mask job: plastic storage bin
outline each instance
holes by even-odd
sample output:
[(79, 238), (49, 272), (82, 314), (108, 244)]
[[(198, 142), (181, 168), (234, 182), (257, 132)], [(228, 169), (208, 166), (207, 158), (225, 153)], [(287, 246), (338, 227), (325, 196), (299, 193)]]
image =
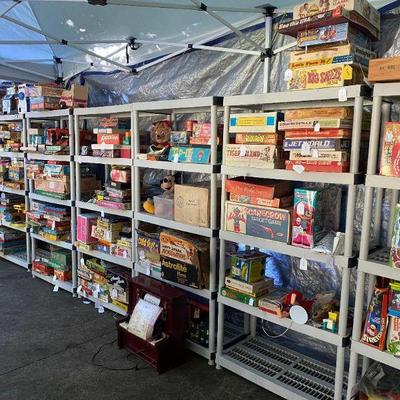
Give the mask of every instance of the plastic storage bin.
[(160, 196), (154, 196), (153, 198), (155, 211), (155, 215), (158, 217), (166, 219), (173, 220), (174, 218), (174, 199), (172, 198), (168, 198)]

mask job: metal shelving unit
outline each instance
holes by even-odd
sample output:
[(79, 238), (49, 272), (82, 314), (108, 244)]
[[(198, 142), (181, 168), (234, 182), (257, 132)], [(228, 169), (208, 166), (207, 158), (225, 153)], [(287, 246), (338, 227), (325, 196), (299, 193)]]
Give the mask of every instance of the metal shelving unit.
[[(19, 226), (14, 226), (11, 224), (1, 220), (1, 225), (26, 233), (26, 250), (20, 253), (4, 255), (0, 255), (0, 257), (16, 264), (26, 269), (30, 269), (30, 262), (31, 246), (29, 234), (27, 231), (26, 226), (23, 228)], [(27, 128), (25, 116), (24, 114), (15, 114), (11, 115), (0, 115), (0, 123), (7, 123), (18, 122), (22, 124), (22, 144), (24, 148), (27, 143)], [(26, 174), (24, 172), (24, 189), (22, 190), (8, 188), (1, 185), (0, 192), (11, 194), (16, 194), (24, 197), (25, 209), (28, 209), (29, 205), (28, 190), (28, 182), (26, 178)], [(6, 158), (20, 160), (24, 161), (25, 166), (26, 154), (25, 150), (18, 152), (0, 152), (0, 158)]]
[[(48, 161), (53, 160), (58, 161), (69, 162), (70, 170), (70, 198), (67, 200), (54, 198), (54, 197), (36, 194), (34, 191), (33, 181), (29, 181), (29, 192), (27, 193), (29, 201), (29, 207), (26, 209), (30, 209), (32, 201), (39, 201), (43, 203), (54, 204), (70, 207), (71, 211), (71, 242), (49, 240), (38, 234), (31, 231), (29, 235), (31, 240), (31, 261), (35, 260), (38, 241), (43, 242), (72, 251), (72, 281), (68, 282), (63, 282), (36, 272), (32, 271), (32, 275), (71, 293), (75, 293), (77, 285), (76, 273), (77, 265), (77, 256), (74, 245), (76, 234), (76, 228), (75, 187), (74, 183), (75, 181), (74, 146), (75, 137), (74, 136), (74, 130), (73, 109), (62, 109), (64, 110), (40, 111), (34, 111), (26, 113), (26, 125), (28, 130), (31, 126), (31, 122), (46, 122), (54, 125), (55, 128), (68, 128), (69, 134), (69, 154), (65, 155), (53, 155), (43, 154), (36, 152), (28, 152), (25, 160), (39, 160)], [(28, 143), (28, 136), (25, 141)], [(26, 175), (26, 167), (25, 169), (25, 177)]]
[[(134, 209), (135, 227), (138, 228), (140, 221), (209, 238), (210, 242), (210, 265), (209, 288), (201, 290), (192, 288), (163, 280), (159, 274), (155, 274), (141, 264), (137, 254), (135, 261), (135, 273), (142, 273), (163, 281), (190, 293), (200, 296), (208, 300), (209, 308), (209, 349), (191, 342), (188, 347), (193, 351), (209, 360), (209, 364), (213, 366), (216, 348), (216, 307), (217, 254), (218, 232), (217, 210), (219, 198), (217, 198), (218, 174), (220, 167), (217, 161), (217, 113), (221, 110), (222, 98), (216, 97), (203, 97), (205, 98), (185, 99), (137, 103), (133, 104), (134, 152), (135, 183), (134, 190)], [(206, 228), (177, 222), (172, 220), (165, 219), (149, 214), (142, 210), (140, 195), (140, 172), (142, 168), (193, 173), (202, 173), (210, 175), (210, 227)], [(211, 162), (207, 164), (178, 163), (165, 161), (153, 161), (145, 159), (140, 153), (139, 132), (139, 118), (144, 117), (155, 117), (160, 116), (167, 117), (174, 122), (178, 115), (201, 113), (211, 114), (212, 136), (210, 144), (211, 152)], [(135, 243), (137, 238), (135, 233)]]
[[(133, 210), (120, 210), (102, 207), (90, 202), (86, 202), (82, 200), (81, 179), (81, 164), (91, 164), (104, 165), (105, 172), (105, 176), (109, 175), (110, 165), (130, 166), (132, 171), (131, 176), (131, 188), (134, 189), (134, 179), (133, 162), (132, 158), (109, 158), (86, 156), (81, 156), (80, 135), (81, 125), (98, 118), (105, 117), (128, 118), (131, 122), (131, 154), (133, 154), (133, 118), (132, 105), (123, 105), (74, 109), (74, 115), (75, 137), (75, 152), (76, 200), (75, 204), (76, 208), (77, 216), (87, 211), (98, 212), (99, 216), (110, 215), (125, 217), (131, 221), (132, 225), (132, 233), (134, 229)], [(93, 257), (115, 264), (119, 265), (131, 270), (133, 275), (133, 259), (126, 259), (95, 250), (85, 250), (78, 247), (77, 249), (78, 260), (80, 260), (83, 254)], [(86, 294), (78, 293), (78, 295), (83, 297), (94, 303), (121, 315), (126, 315), (125, 311), (119, 307), (111, 303), (106, 303), (97, 298)], [(132, 256), (135, 252), (134, 242), (132, 239)]]
[[(356, 196), (356, 185), (363, 182), (363, 178), (359, 171), (359, 165), (363, 107), (370, 104), (368, 97), (369, 93), (367, 88), (361, 85), (346, 86), (347, 101), (339, 102), (337, 88), (324, 89), (224, 97), (224, 144), (229, 143), (229, 117), (231, 112), (252, 111), (276, 111), (301, 108), (348, 106), (354, 108), (350, 169), (349, 173), (326, 173), (308, 172), (298, 173), (294, 171), (250, 168), (237, 168), (222, 166), (222, 194), (221, 205), (226, 202), (225, 183), (227, 176), (247, 176), (280, 180), (327, 183), (346, 185), (348, 189), (344, 255), (335, 257), (306, 250), (287, 244), (224, 231), (224, 212), (221, 212), (219, 290), (224, 286), (226, 241), (241, 243), (248, 246), (281, 253), (294, 257), (325, 263), (334, 263), (342, 269), (339, 330), (336, 334), (308, 325), (297, 325), (289, 319), (280, 319), (263, 312), (257, 308), (218, 295), (218, 316), (217, 367), (224, 367), (285, 398), (296, 399), (314, 399), (341, 400), (346, 383), (344, 368), (345, 358), (345, 349), (348, 343), (349, 332), (347, 327), (349, 296), (350, 272), (354, 265), (353, 244), (353, 231)], [(256, 337), (256, 318), (263, 319), (314, 339), (336, 346), (336, 369), (314, 360), (308, 359), (287, 349), (280, 349), (275, 343)], [(245, 313), (246, 329), (249, 337), (242, 342), (227, 349), (223, 347), (225, 305)], [(295, 368), (291, 360), (295, 360)]]
[[(373, 92), (373, 102), (367, 172), (365, 187), (364, 208), (363, 215), (360, 250), (358, 265), (355, 307), (349, 373), (349, 382), (347, 398), (350, 398), (351, 389), (357, 381), (359, 356), (363, 356), (362, 374), (364, 374), (369, 364), (369, 360), (375, 360), (395, 368), (400, 369), (399, 359), (388, 353), (373, 348), (360, 341), (362, 331), (363, 315), (365, 300), (369, 301), (373, 293), (375, 282), (377, 276), (400, 281), (400, 271), (389, 267), (389, 249), (391, 245), (392, 231), (394, 220), (394, 209), (399, 200), (400, 177), (379, 176), (378, 158), (380, 154), (381, 132), (384, 133), (384, 124), (390, 120), (391, 102), (400, 103), (400, 83), (387, 83), (383, 84), (375, 84)], [(384, 190), (390, 191), (391, 204), (387, 240), (386, 244), (381, 242), (381, 215)], [(374, 226), (371, 230), (371, 222), (374, 221)], [(364, 294), (367, 286), (367, 298)], [(366, 285), (366, 276), (368, 276), (368, 284)]]

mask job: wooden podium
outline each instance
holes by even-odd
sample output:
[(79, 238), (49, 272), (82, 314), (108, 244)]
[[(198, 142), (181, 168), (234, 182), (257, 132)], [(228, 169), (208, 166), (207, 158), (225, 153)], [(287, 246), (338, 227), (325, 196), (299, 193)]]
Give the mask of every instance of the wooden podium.
[[(186, 296), (184, 292), (147, 276), (142, 275), (129, 279), (129, 302), (128, 315), (117, 321), (118, 337), (118, 346), (136, 355), (155, 368), (159, 374), (164, 372), (170, 368), (184, 361), (185, 356), (186, 320), (187, 315)], [(138, 300), (143, 298), (148, 293), (160, 299), (160, 306), (163, 310), (156, 324), (156, 330), (161, 332), (167, 337), (155, 343), (142, 339), (131, 333), (121, 325), (121, 323), (128, 322)]]

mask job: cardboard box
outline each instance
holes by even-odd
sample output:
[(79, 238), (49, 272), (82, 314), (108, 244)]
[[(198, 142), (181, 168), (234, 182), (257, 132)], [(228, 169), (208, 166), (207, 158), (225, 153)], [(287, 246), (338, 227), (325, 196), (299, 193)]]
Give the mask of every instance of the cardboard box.
[(225, 286), (221, 288), (221, 295), (230, 299), (235, 300), (248, 305), (251, 306), (257, 307), (259, 301), (262, 297), (263, 296), (256, 297), (231, 289)]
[(328, 25), (302, 30), (297, 33), (297, 45), (300, 47), (306, 47), (318, 45), (326, 45), (334, 43), (337, 44), (342, 42), (345, 43), (351, 43), (362, 47), (369, 48), (371, 43), (369, 38), (363, 33), (347, 22), (334, 25)]
[(57, 97), (45, 97), (41, 96), (43, 97), (31, 97), (30, 101), (30, 105), (31, 111), (56, 110), (60, 108), (59, 102), (59, 98)]
[(111, 176), (112, 181), (117, 182), (123, 183), (127, 183), (130, 182), (131, 178), (131, 169), (129, 168), (115, 167), (116, 168), (112, 168), (110, 176)]
[(63, 88), (59, 86), (44, 84), (37, 84), (35, 85), (27, 85), (25, 88), (25, 92), (26, 96), (31, 97), (43, 97), (41, 96), (58, 98), (62, 95), (63, 89)]
[(345, 119), (349, 119), (349, 120), (353, 118), (353, 109), (349, 107), (329, 107), (325, 108), (313, 108), (288, 110), (284, 112), (285, 117), (285, 121), (295, 120), (302, 119), (317, 119), (326, 118)]
[(180, 146), (178, 147), (171, 147), (169, 153), (168, 160), (174, 162), (191, 163), (202, 164), (206, 164), (210, 162), (211, 155), (211, 151), (210, 147), (198, 147)]
[[(338, 118), (315, 118), (313, 119), (300, 119), (285, 121), (281, 121), (279, 124), (280, 129), (285, 130), (285, 138), (287, 138), (287, 131), (293, 130), (297, 131), (301, 130), (314, 131), (321, 136), (325, 134), (325, 129), (331, 130), (335, 129), (334, 133), (338, 133), (337, 129), (351, 129), (353, 124), (353, 120), (345, 120)], [(318, 123), (319, 127), (324, 131), (316, 131), (315, 128)], [(306, 132), (302, 133), (306, 135)]]
[(85, 214), (81, 214), (77, 216), (77, 240), (83, 243), (89, 244), (92, 243), (96, 243), (98, 240), (91, 235), (93, 225), (96, 225), (98, 217), (98, 213), (89, 213)]
[(209, 198), (209, 189), (205, 187), (175, 184), (174, 189), (174, 217), (175, 221), (203, 227), (209, 227), (210, 221), (210, 215), (209, 211), (210, 207)]
[(72, 108), (87, 107), (88, 101), (88, 86), (84, 86), (75, 84), (72, 84), (70, 90), (63, 90), (61, 96), (60, 100), (60, 104), (65, 108)]
[(290, 154), (289, 159), (291, 161), (334, 161), (345, 162), (350, 160), (350, 156), (349, 152), (345, 151), (334, 151), (326, 150), (328, 151), (322, 150), (312, 149), (310, 155), (306, 155), (301, 151), (290, 151), (289, 154)]
[(225, 276), (225, 286), (230, 289), (235, 290), (247, 294), (251, 296), (256, 297), (267, 294), (269, 289), (272, 285), (270, 280), (266, 280), (262, 279), (258, 281), (253, 283), (249, 283), (233, 278), (230, 276)]
[(242, 203), (262, 206), (276, 208), (288, 208), (293, 205), (293, 196), (291, 195), (280, 198), (267, 199), (262, 197), (254, 196), (250, 196), (241, 194), (231, 193), (229, 196), (229, 200), (233, 202), (237, 202)]
[(288, 90), (296, 90), (315, 89), (333, 87), (340, 87), (346, 84), (351, 84), (362, 83), (363, 79), (363, 74), (359, 66), (355, 65), (353, 66), (346, 64), (326, 64), (313, 67), (300, 68), (292, 70), (292, 76), (288, 83)]
[(235, 136), (235, 144), (257, 144), (276, 145), (282, 143), (282, 135), (278, 133), (265, 134), (261, 133), (237, 133)]
[(232, 194), (238, 194), (248, 196), (255, 196), (267, 199), (272, 199), (286, 195), (291, 191), (292, 187), (291, 182), (287, 181), (267, 180), (263, 179), (251, 178), (246, 178), (240, 177), (238, 178), (227, 179), (225, 185), (225, 191)]
[(208, 286), (208, 269), (206, 272), (203, 264), (201, 267), (190, 264), (185, 263), (177, 260), (161, 257), (161, 278), (184, 285), (200, 289)]
[(351, 146), (351, 140), (343, 139), (338, 139), (323, 138), (319, 139), (285, 139), (283, 143), (283, 149), (287, 151), (300, 150), (304, 149), (305, 145), (308, 148), (329, 151), (329, 150), (336, 151), (345, 150), (349, 150)]
[(225, 230), (228, 231), (267, 239), (288, 243), (290, 238), (290, 213), (288, 210), (265, 207), (253, 205), (249, 205), (227, 201), (225, 204)]
[(70, 186), (69, 177), (65, 176), (61, 176), (57, 177), (51, 177), (53, 178), (48, 177), (47, 179), (42, 179), (38, 177), (34, 180), (34, 187), (35, 191), (39, 191), (52, 192), (60, 194), (66, 195), (70, 193)]
[(390, 57), (388, 58), (382, 58), (370, 60), (368, 74), (368, 80), (371, 82), (381, 82), (400, 81), (400, 57)]
[(247, 250), (245, 251), (240, 251), (233, 253), (229, 254), (230, 262), (229, 260), (230, 268), (230, 276), (235, 279), (245, 282), (250, 283), (256, 282), (264, 279), (265, 266), (266, 254), (253, 250)]
[(396, 204), (395, 210), (393, 218), (394, 222), (393, 227), (393, 231), (388, 233), (392, 235), (390, 252), (389, 265), (394, 268), (400, 268), (400, 204)]
[(387, 122), (385, 124), (382, 149), (380, 165), (380, 174), (386, 176), (400, 176), (400, 122)]
[[(293, 130), (289, 130), (285, 132), (285, 136), (286, 140), (291, 139), (289, 138), (296, 139), (310, 139), (314, 140), (318, 139), (327, 138), (336, 139), (351, 138), (352, 134), (351, 129), (324, 129), (320, 131), (316, 131), (313, 129), (305, 129), (307, 130), (301, 129), (295, 129)], [(369, 131), (368, 134), (369, 136)]]
[(152, 266), (161, 267), (160, 245), (159, 234), (154, 225), (142, 225), (140, 229), (137, 229), (137, 252), (140, 260), (144, 265), (148, 265)]
[(65, 282), (66, 281), (71, 281), (72, 279), (72, 271), (65, 271), (54, 269), (54, 276), (55, 276), (57, 280)]
[(209, 270), (209, 242), (202, 238), (184, 233), (170, 230), (165, 230), (160, 233), (160, 255), (164, 257), (170, 258), (181, 262), (199, 267), (201, 266), (205, 270)]
[(277, 132), (277, 122), (282, 118), (282, 114), (278, 112), (270, 112), (266, 113), (251, 113), (231, 114), (229, 122), (229, 132), (234, 133), (273, 133)]
[(121, 145), (123, 141), (124, 137), (124, 133), (100, 133), (96, 135), (97, 137), (97, 144), (104, 144)]
[(313, 0), (295, 5), (293, 9), (293, 19), (299, 19), (303, 18), (328, 11), (334, 11), (338, 9), (343, 9), (349, 11), (355, 11), (362, 17), (378, 29), (380, 29), (380, 13), (366, 0), (326, 0), (322, 1), (318, 0)]
[(224, 164), (228, 166), (252, 167), (257, 168), (266, 168), (273, 169), (282, 167), (283, 154), (279, 147), (274, 145), (248, 145), (228, 144), (224, 146), (225, 151)]

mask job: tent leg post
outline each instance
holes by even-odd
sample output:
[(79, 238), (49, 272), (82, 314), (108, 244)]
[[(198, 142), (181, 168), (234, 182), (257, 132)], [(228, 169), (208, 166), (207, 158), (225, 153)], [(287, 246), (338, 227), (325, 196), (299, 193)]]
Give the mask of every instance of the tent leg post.
[(265, 48), (267, 53), (264, 62), (264, 78), (263, 93), (268, 93), (270, 90), (270, 85), (271, 63), (271, 57), (268, 55), (273, 53), (267, 50), (272, 48), (273, 23), (273, 18), (271, 13), (265, 15)]

